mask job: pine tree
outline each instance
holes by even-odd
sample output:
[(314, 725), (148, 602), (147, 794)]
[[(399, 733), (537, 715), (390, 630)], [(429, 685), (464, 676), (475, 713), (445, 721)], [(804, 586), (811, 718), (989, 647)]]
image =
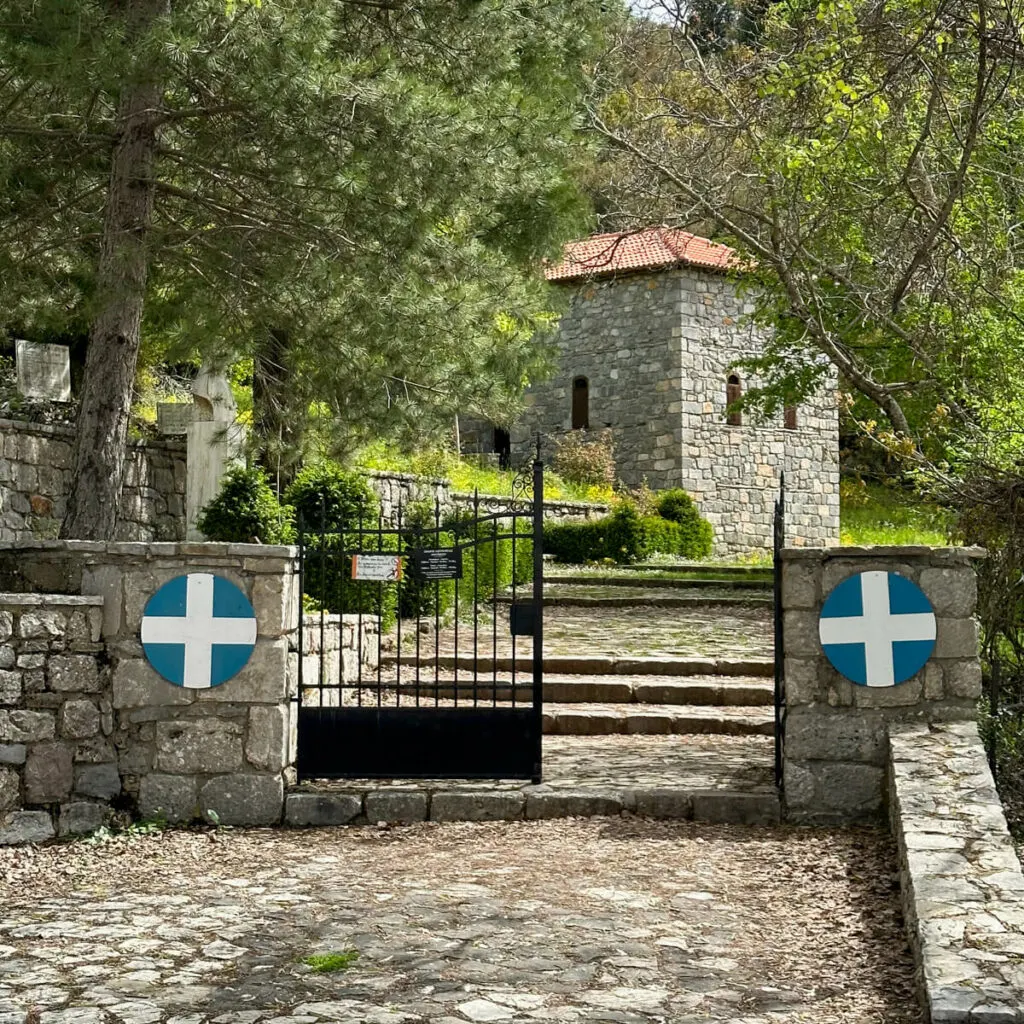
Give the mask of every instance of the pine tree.
[(583, 67), (609, 14), (598, 0), (506, 3), (495, 0), (399, 0), (385, 4), (288, 0), (34, 0), (0, 0), (0, 196), (0, 260), (10, 320), (48, 330), (86, 323), (89, 335), (71, 498), (63, 535), (94, 538), (113, 535), (133, 383), (143, 339), (146, 358), (193, 356), (226, 362), (253, 356), (264, 406), (258, 421), (290, 448), (311, 418), (333, 446), (344, 447), (376, 430), (419, 430), (460, 410), (508, 410), (538, 363), (537, 335), (549, 327), (551, 299), (537, 272), (538, 262), (581, 226), (587, 210), (572, 179), (582, 153), (576, 129)]

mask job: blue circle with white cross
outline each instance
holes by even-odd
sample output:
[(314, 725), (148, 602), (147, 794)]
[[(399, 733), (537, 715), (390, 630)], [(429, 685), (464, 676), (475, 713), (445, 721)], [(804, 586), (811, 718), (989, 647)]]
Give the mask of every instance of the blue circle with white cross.
[(896, 572), (866, 571), (849, 577), (834, 588), (824, 602), (819, 619), (819, 637), (825, 655), (836, 670), (856, 684), (871, 687), (890, 687), (906, 681), (916, 674), (933, 654), (936, 637), (936, 619), (930, 600), (915, 583)]
[(166, 680), (175, 685), (192, 689), (205, 689), (220, 685), (238, 674), (249, 661), (256, 643), (257, 623), (253, 607), (241, 589), (225, 577), (207, 573), (188, 573), (174, 578), (159, 588), (150, 598), (145, 607), (141, 625), (141, 639), (145, 655), (151, 666)]

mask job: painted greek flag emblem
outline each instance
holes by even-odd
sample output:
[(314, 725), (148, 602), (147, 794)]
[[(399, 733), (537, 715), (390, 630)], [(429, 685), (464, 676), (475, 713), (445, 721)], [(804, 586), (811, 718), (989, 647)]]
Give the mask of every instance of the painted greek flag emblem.
[(141, 639), (146, 658), (154, 669), (167, 681), (186, 688), (203, 689), (220, 685), (239, 673), (247, 663), (254, 649), (257, 635), (257, 623), (253, 607), (244, 593), (230, 580), (208, 573), (192, 573), (171, 579), (151, 596), (145, 607), (141, 627)]
[(922, 668), (933, 653), (936, 636), (936, 620), (930, 600), (917, 585), (896, 572), (867, 571), (850, 577), (836, 586), (824, 601), (819, 620), (819, 635), (823, 650), (831, 664), (843, 675), (854, 683), (871, 687), (889, 687), (908, 680)]

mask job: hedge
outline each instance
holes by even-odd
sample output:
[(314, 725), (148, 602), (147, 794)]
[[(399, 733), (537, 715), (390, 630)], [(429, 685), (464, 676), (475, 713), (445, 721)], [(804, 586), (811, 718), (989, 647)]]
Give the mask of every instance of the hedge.
[(609, 559), (624, 564), (640, 561), (656, 553), (673, 554), (685, 557), (703, 557), (711, 551), (711, 525), (698, 517), (698, 521), (681, 523), (659, 516), (640, 516), (635, 507), (624, 503), (609, 516), (580, 523), (551, 524), (544, 529), (544, 551), (560, 562), (578, 564)]

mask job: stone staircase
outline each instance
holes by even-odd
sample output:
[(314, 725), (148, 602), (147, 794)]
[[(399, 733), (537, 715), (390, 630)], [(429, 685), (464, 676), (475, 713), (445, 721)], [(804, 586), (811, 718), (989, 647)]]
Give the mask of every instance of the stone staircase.
[[(763, 570), (710, 571), (703, 566), (602, 576), (564, 571), (545, 583), (547, 633), (543, 688), (544, 786), (533, 787), (519, 783), (410, 782), (362, 783), (345, 781), (297, 788), (290, 812), (293, 824), (331, 823), (337, 820), (374, 820), (392, 806), (400, 815), (448, 820), (452, 815), (474, 819), (635, 812), (661, 817), (697, 817), (703, 820), (759, 823), (778, 820), (778, 799), (772, 780), (774, 692), (771, 650), (771, 580)], [(420, 680), (414, 678), (416, 658), (391, 656), (382, 667), (387, 676), (402, 680), (392, 685), (402, 704), (438, 699), (445, 704), (471, 703), (475, 698), (504, 705), (530, 702), (532, 691), (529, 639), (522, 639), (514, 660), (509, 651), (487, 658), (441, 653), (420, 660)]]

